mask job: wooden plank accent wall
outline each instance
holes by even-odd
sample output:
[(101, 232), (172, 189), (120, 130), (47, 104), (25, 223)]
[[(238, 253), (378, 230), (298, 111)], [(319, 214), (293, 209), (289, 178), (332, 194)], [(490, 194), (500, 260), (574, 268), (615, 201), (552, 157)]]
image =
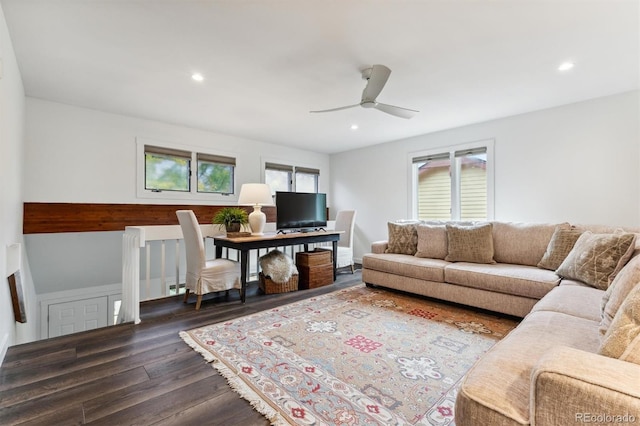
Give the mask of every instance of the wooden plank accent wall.
[[(178, 225), (176, 210), (188, 209), (193, 211), (201, 224), (211, 223), (213, 217), (216, 211), (227, 206), (219, 205), (188, 205), (144, 204), (105, 204), (83, 203), (36, 203), (30, 202), (24, 204), (23, 234), (103, 231), (124, 231), (125, 226)], [(276, 222), (276, 210), (274, 206), (266, 206), (261, 209), (267, 215), (267, 222)], [(253, 211), (252, 207), (241, 206), (249, 213)]]

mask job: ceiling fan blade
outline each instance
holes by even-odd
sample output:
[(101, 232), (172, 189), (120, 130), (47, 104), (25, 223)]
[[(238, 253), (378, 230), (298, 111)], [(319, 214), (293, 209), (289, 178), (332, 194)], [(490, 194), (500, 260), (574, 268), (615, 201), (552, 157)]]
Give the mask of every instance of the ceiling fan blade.
[(399, 117), (403, 118), (408, 119), (412, 118), (415, 114), (419, 112), (419, 111), (386, 104), (380, 103), (379, 102), (375, 104), (374, 108), (386, 113)]
[(382, 90), (386, 83), (390, 75), (391, 71), (389, 68), (383, 65), (373, 65), (371, 69), (367, 84), (362, 94), (362, 101), (370, 100), (368, 101), (374, 101)]
[(323, 110), (320, 110), (310, 111), (310, 113), (320, 113), (336, 111), (348, 109), (355, 107), (360, 106), (360, 104), (355, 104), (353, 105), (345, 106), (341, 107)]

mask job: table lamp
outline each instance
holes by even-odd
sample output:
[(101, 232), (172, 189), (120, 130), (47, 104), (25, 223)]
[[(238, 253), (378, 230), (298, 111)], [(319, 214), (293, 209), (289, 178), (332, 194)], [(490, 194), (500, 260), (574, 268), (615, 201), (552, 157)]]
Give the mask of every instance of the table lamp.
[(242, 185), (238, 201), (238, 205), (251, 205), (255, 208), (249, 215), (249, 223), (252, 231), (252, 235), (263, 235), (266, 222), (266, 215), (261, 210), (262, 205), (272, 205), (273, 203), (270, 186), (268, 184), (256, 183), (248, 183)]

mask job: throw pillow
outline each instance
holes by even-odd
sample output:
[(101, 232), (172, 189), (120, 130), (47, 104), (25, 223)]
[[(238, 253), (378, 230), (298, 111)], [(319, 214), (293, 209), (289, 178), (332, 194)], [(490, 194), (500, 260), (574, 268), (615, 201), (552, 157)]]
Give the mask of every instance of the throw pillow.
[(586, 230), (578, 239), (567, 257), (555, 272), (563, 278), (575, 279), (605, 291), (615, 276), (631, 257), (635, 246), (635, 234), (627, 233), (603, 234), (595, 234)]
[(640, 333), (640, 285), (636, 285), (624, 301), (614, 318), (609, 328), (603, 338), (599, 350), (599, 354), (615, 358), (620, 358)]
[(417, 226), (418, 237), (416, 257), (439, 259), (443, 259), (448, 255), (447, 244), (447, 234), (446, 225), (435, 225), (421, 224)]
[(603, 336), (608, 329), (619, 308), (630, 292), (640, 281), (640, 256), (635, 256), (627, 263), (617, 275), (608, 288), (602, 298), (601, 303), (601, 313), (600, 332)]
[(573, 228), (557, 227), (554, 232), (548, 245), (544, 255), (537, 265), (538, 267), (554, 271), (557, 270), (570, 252), (578, 239), (583, 232)]
[(458, 226), (447, 224), (446, 226), (448, 245), (448, 253), (444, 260), (454, 262), (458, 261), (475, 263), (496, 263), (493, 258), (494, 253), (492, 227), (491, 222), (486, 224), (471, 226)]
[(629, 345), (621, 356), (620, 359), (624, 361), (633, 363), (640, 364), (640, 334), (638, 334)]
[(393, 253), (414, 255), (417, 250), (417, 242), (418, 238), (417, 229), (418, 222), (410, 222), (406, 223), (400, 222), (388, 222), (388, 246), (384, 253)]

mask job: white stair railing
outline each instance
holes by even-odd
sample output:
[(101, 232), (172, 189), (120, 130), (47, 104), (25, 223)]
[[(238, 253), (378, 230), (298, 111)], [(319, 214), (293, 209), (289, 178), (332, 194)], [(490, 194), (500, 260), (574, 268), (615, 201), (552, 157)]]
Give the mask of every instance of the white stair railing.
[[(167, 274), (166, 243), (171, 240), (175, 240), (175, 276), (172, 281), (177, 294), (180, 287), (180, 242), (183, 238), (182, 232), (179, 225), (168, 225), (164, 226), (132, 226), (126, 227), (123, 237), (123, 285), (122, 300), (119, 317), (119, 322), (129, 322), (140, 323), (139, 307), (140, 301), (169, 296), (171, 285), (168, 279)], [(154, 242), (160, 243), (160, 285), (156, 286), (151, 276), (151, 268), (152, 260), (151, 247)], [(224, 235), (224, 231), (213, 225), (200, 225), (202, 236), (207, 237)], [(144, 251), (145, 261), (145, 271), (143, 278), (140, 273), (140, 251)]]

